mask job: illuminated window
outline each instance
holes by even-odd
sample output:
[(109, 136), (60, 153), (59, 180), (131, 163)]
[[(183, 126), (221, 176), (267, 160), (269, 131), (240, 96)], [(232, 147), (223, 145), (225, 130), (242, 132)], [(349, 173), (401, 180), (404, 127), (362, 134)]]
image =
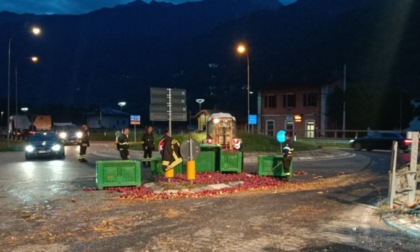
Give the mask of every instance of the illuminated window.
[(307, 121), (306, 124), (306, 130), (305, 134), (307, 138), (314, 138), (315, 136), (315, 122), (313, 121)]

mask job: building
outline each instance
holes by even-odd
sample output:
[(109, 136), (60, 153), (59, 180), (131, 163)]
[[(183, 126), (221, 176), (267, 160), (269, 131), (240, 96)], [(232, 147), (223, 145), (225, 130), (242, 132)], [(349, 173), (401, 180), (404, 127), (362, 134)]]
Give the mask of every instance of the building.
[(329, 85), (308, 86), (286, 87), (275, 87), (263, 89), (260, 93), (259, 102), (259, 130), (268, 135), (275, 136), (279, 130), (284, 130), (296, 136), (308, 138), (312, 138), (321, 136), (325, 136), (325, 131), (328, 125), (327, 110), (327, 101), (328, 95), (336, 85)]
[(101, 109), (97, 111), (91, 112), (85, 114), (87, 125), (89, 128), (94, 129), (104, 128), (107, 129), (115, 129), (120, 130), (124, 128), (129, 127), (130, 121), (130, 114), (117, 109)]

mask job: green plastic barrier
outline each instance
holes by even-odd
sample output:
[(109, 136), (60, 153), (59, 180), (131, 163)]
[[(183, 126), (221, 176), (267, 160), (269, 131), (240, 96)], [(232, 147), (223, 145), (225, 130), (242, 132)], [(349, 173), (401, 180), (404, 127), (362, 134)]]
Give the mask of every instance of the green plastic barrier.
[(141, 166), (139, 161), (125, 160), (121, 160), (119, 161), (96, 161), (96, 180), (97, 188), (101, 190), (105, 187), (135, 186), (141, 186)]
[(221, 151), (220, 164), (220, 172), (233, 172), (242, 173), (243, 169), (243, 153), (240, 151), (227, 151), (223, 150)]
[[(284, 159), (282, 155), (259, 155), (258, 158), (258, 175), (261, 176), (269, 176), (282, 177), (286, 177), (286, 174), (284, 173), (283, 164), (283, 159)], [(291, 177), (293, 173), (293, 162), (292, 161), (289, 168), (290, 176), (288, 177)]]
[(201, 144), (200, 147), (200, 153), (195, 161), (196, 161), (196, 172), (214, 172), (219, 169), (220, 161), (220, 154), (221, 148), (219, 145)]

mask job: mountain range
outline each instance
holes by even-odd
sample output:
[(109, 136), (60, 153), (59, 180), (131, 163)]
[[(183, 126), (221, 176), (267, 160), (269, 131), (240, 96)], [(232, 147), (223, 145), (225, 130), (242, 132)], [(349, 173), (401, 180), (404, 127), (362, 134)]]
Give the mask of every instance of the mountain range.
[[(201, 107), (208, 108), (241, 110), (246, 98), (246, 57), (236, 54), (236, 47), (239, 42), (245, 42), (249, 49), (251, 90), (256, 91), (267, 86), (308, 85), (319, 85), (343, 76), (342, 68), (346, 64), (349, 83), (369, 94), (373, 93), (378, 102), (377, 112), (386, 107), (380, 101), (389, 101), (379, 94), (393, 93), (396, 89), (408, 99), (420, 96), (417, 84), (420, 79), (417, 69), (420, 64), (419, 35), (416, 29), (419, 22), (418, 12), (420, 8), (418, 1), (402, 0), (300, 0), (295, 4), (284, 6), (276, 0), (205, 0), (177, 5), (157, 2), (146, 3), (139, 1), (113, 8), (106, 8), (83, 15), (21, 15), (5, 12), (0, 13), (0, 58), (5, 59), (0, 62), (0, 82), (2, 90), (7, 90), (7, 64), (8, 40), (12, 37), (11, 66), (18, 66), (19, 104), (34, 104), (48, 113), (48, 104), (63, 104), (84, 108), (117, 106), (117, 101), (127, 101), (127, 111), (148, 116), (150, 87), (183, 88), (187, 90), (189, 110), (197, 111), (196, 97), (207, 99)], [(44, 34), (38, 38), (31, 37), (24, 32), (32, 24), (41, 25)], [(30, 53), (36, 53), (40, 58), (39, 64), (31, 65), (22, 60)]]

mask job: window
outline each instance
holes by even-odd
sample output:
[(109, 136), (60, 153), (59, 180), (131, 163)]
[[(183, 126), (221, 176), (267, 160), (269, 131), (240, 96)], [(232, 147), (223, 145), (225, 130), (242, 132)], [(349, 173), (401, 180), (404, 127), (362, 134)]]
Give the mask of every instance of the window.
[(306, 137), (309, 138), (314, 138), (315, 136), (315, 122), (313, 121), (307, 121), (306, 124)]
[(294, 122), (292, 121), (286, 121), (286, 132), (291, 133), (294, 131)]
[(266, 129), (267, 135), (272, 136), (274, 136), (274, 121), (270, 120), (266, 121)]
[(303, 106), (306, 107), (316, 107), (317, 105), (318, 95), (314, 93), (305, 93), (303, 96)]
[(267, 108), (276, 108), (276, 95), (266, 95), (264, 98), (264, 107)]
[(284, 94), (283, 97), (283, 107), (296, 107), (296, 94)]

